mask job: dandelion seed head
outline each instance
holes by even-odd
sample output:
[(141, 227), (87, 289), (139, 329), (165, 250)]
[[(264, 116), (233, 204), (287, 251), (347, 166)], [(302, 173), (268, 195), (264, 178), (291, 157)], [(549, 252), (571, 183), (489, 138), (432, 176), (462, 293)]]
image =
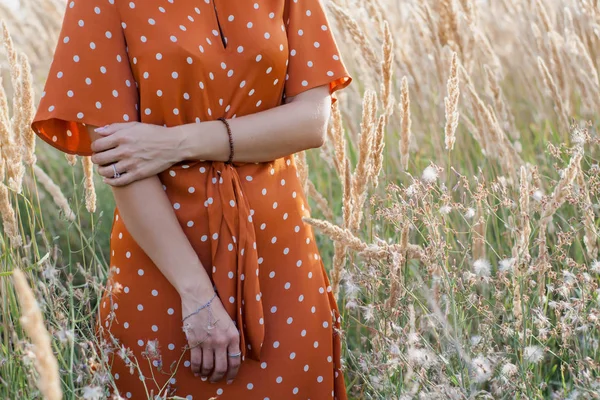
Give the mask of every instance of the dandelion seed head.
[(525, 347), (523, 355), (524, 360), (530, 363), (536, 364), (540, 362), (544, 357), (544, 352), (542, 348), (538, 346), (532, 345), (534, 346), (529, 346)]
[(491, 266), (489, 261), (485, 259), (477, 259), (473, 264), (473, 270), (476, 275), (482, 277), (489, 277), (491, 273)]
[(512, 272), (516, 259), (514, 258), (507, 258), (499, 261), (499, 270), (502, 272)]
[(85, 400), (100, 400), (104, 398), (104, 393), (101, 387), (97, 386), (84, 386), (83, 390), (82, 398)]
[(493, 371), (492, 365), (488, 359), (482, 356), (478, 356), (472, 360), (473, 374), (473, 378), (475, 382), (482, 383), (487, 381), (491, 378)]
[(441, 207), (440, 207), (439, 211), (442, 215), (446, 215), (450, 213), (452, 210), (451, 206), (445, 205)]
[(427, 166), (424, 170), (422, 174), (422, 180), (428, 183), (431, 183), (436, 181), (438, 177), (438, 173), (436, 169), (432, 166)]

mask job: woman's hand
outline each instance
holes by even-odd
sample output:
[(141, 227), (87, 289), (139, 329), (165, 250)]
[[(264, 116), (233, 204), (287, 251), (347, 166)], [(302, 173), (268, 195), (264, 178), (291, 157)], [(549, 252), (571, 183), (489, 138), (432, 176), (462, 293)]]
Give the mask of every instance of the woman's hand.
[[(93, 155), (91, 159), (93, 163), (99, 165), (98, 173), (105, 177), (104, 181), (112, 186), (122, 186), (160, 173), (181, 160), (179, 154), (181, 137), (177, 134), (178, 130), (162, 126), (137, 122), (130, 122), (126, 123), (115, 123), (94, 130), (103, 137), (92, 142)], [(115, 171), (112, 163), (121, 177), (114, 178)]]
[[(211, 302), (209, 306), (190, 316), (185, 320), (183, 329), (186, 334), (191, 352), (191, 370), (197, 376), (210, 377), (211, 382), (216, 382), (226, 376), (228, 384), (237, 375), (241, 362), (241, 355), (232, 357), (228, 355), (240, 353), (239, 340), (239, 333), (217, 295)], [(182, 297), (182, 313), (184, 318), (197, 310), (200, 305), (206, 304), (210, 297), (201, 296), (196, 299), (189, 299)]]

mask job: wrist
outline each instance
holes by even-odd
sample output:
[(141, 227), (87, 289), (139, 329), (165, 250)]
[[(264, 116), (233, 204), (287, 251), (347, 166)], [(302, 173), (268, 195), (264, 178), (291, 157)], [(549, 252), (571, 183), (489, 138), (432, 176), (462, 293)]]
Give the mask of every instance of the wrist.
[(215, 293), (215, 289), (210, 280), (206, 279), (194, 279), (182, 286), (177, 288), (179, 294), (183, 303), (188, 303), (194, 305), (210, 300)]
[(170, 132), (168, 132), (169, 136), (172, 140), (173, 146), (172, 156), (174, 163), (177, 163), (186, 160), (195, 159), (191, 155), (189, 140), (187, 132), (186, 125), (179, 125), (168, 128)]

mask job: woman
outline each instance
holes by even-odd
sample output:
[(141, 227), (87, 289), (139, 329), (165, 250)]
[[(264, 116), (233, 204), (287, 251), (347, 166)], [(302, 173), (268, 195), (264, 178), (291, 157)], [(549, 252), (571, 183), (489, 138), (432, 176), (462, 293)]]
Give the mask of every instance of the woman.
[(90, 156), (112, 188), (116, 202), (111, 239), (109, 289), (101, 301), (100, 336), (112, 343), (111, 367), (120, 396), (141, 400), (165, 393), (189, 399), (346, 399), (346, 391), (340, 367), (339, 313), (311, 229), (301, 218), (310, 215), (292, 153), (322, 145), (334, 93), (352, 81), (344, 65), (320, 0), (77, 0), (68, 2), (57, 48), (32, 127), (41, 138), (66, 153)]

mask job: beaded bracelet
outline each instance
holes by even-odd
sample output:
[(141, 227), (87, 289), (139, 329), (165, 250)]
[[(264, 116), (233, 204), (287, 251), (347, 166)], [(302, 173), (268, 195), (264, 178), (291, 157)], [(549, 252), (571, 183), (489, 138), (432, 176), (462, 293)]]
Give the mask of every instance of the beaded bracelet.
[(232, 133), (228, 122), (224, 117), (220, 117), (217, 119), (221, 121), (225, 124), (229, 138), (230, 153), (229, 158), (226, 164), (232, 164), (233, 160), (234, 153), (233, 140)]

